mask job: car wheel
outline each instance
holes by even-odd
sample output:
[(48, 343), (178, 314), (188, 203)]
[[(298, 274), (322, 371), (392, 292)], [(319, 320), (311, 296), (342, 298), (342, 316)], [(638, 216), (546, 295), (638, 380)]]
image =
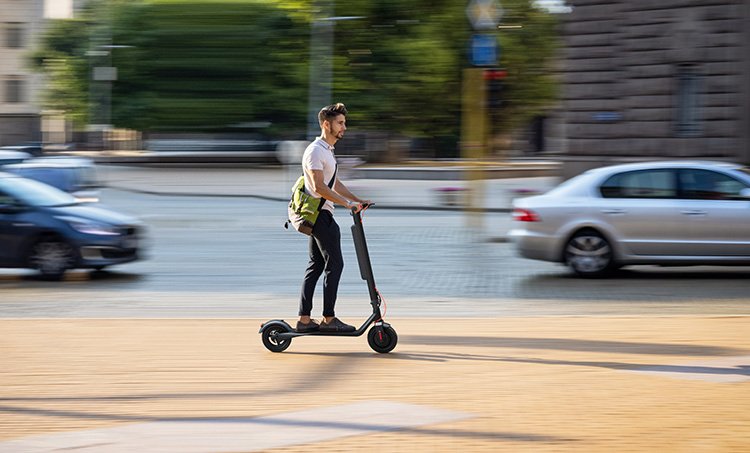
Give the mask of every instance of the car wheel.
[(565, 249), (565, 261), (577, 275), (588, 277), (594, 277), (604, 275), (615, 267), (613, 260), (613, 251), (611, 246), (607, 240), (598, 232), (591, 230), (585, 230), (575, 234), (567, 243)]
[(72, 246), (66, 242), (58, 238), (52, 237), (48, 237), (40, 240), (33, 245), (30, 252), (28, 261), (31, 268), (38, 270), (43, 277), (51, 279), (59, 279), (69, 269), (73, 268), (75, 263), (75, 252)]

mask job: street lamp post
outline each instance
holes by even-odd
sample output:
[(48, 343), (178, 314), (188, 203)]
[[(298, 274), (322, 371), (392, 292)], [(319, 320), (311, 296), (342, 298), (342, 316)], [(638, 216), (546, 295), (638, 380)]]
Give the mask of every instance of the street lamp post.
[(91, 64), (90, 97), (90, 107), (89, 132), (101, 133), (101, 146), (106, 148), (108, 131), (112, 129), (112, 108), (113, 84), (118, 78), (118, 70), (113, 64), (113, 58), (112, 53), (114, 49), (123, 48), (129, 48), (133, 46), (105, 44), (96, 46), (93, 50), (87, 51), (87, 56), (91, 58), (105, 58), (105, 60), (99, 60), (99, 65)]
[[(334, 22), (314, 19), (311, 24), (310, 49), (308, 107), (308, 121), (307, 136), (308, 140), (313, 140), (319, 133), (319, 128), (317, 117), (317, 110), (330, 103), (331, 94), (333, 45), (333, 34)], [(328, 9), (333, 9), (329, 1), (318, 1), (321, 7), (321, 14), (328, 13)]]
[(337, 21), (360, 19), (364, 16), (331, 16), (334, 9), (334, 0), (317, 0), (316, 9), (320, 18), (313, 19), (311, 24), (308, 108), (308, 121), (307, 136), (308, 140), (312, 140), (319, 135), (320, 131), (317, 115), (320, 108), (331, 103), (331, 97), (333, 78), (333, 54), (334, 26)]

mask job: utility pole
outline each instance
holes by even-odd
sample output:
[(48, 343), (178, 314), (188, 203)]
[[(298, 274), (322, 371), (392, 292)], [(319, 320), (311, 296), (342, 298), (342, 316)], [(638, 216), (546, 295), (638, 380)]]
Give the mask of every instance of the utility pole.
[(329, 20), (334, 10), (334, 0), (317, 0), (313, 3), (316, 14), (311, 23), (308, 106), (308, 121), (307, 136), (308, 140), (312, 140), (320, 134), (320, 128), (317, 117), (319, 109), (331, 103), (331, 95), (333, 56), (333, 34), (335, 21)]
[(499, 49), (497, 44), (496, 29), (503, 12), (497, 0), (470, 0), (465, 12), (475, 32), (471, 38), (471, 67), (463, 70), (461, 146), (461, 157), (467, 161), (474, 161), (474, 166), (470, 165), (467, 174), (468, 191), (465, 202), (467, 226), (483, 231), (484, 227), (481, 209), (485, 206), (484, 172), (480, 162), (487, 154), (489, 133), (491, 125), (488, 117), (486, 67), (497, 65)]
[(340, 21), (361, 19), (365, 16), (331, 16), (335, 11), (335, 0), (314, 0), (316, 16), (311, 23), (310, 48), (309, 84), (308, 105), (308, 140), (312, 140), (319, 135), (320, 131), (317, 115), (320, 109), (332, 103), (331, 97), (333, 81), (334, 31), (335, 23)]

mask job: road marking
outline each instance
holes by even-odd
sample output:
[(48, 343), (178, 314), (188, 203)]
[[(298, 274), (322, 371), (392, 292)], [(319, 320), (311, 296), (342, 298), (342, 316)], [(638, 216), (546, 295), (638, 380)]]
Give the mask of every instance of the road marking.
[(724, 383), (734, 383), (750, 381), (750, 356), (737, 356), (705, 361), (700, 361), (681, 364), (667, 365), (662, 365), (643, 367), (629, 371), (679, 379), (698, 380), (709, 382)]
[(386, 401), (365, 401), (343, 405), (311, 409), (253, 418), (197, 419), (182, 421), (163, 421), (140, 423), (114, 427), (32, 436), (0, 443), (0, 453), (33, 453), (71, 451), (79, 452), (124, 453), (157, 451), (161, 453), (249, 452), (324, 441), (349, 436), (396, 430), (425, 425), (430, 425), (470, 418), (470, 414), (423, 406)]

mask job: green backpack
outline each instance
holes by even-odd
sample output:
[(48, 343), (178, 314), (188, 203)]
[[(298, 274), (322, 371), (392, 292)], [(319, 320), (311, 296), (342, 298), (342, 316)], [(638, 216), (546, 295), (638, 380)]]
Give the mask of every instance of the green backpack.
[[(288, 218), (284, 225), (287, 230), (290, 223), (296, 230), (306, 235), (310, 236), (322, 208), (326, 200), (324, 197), (317, 198), (306, 193), (304, 183), (304, 175), (298, 178), (292, 189), (292, 194), (288, 208)], [(336, 179), (337, 166), (333, 176), (327, 185), (331, 190)]]

